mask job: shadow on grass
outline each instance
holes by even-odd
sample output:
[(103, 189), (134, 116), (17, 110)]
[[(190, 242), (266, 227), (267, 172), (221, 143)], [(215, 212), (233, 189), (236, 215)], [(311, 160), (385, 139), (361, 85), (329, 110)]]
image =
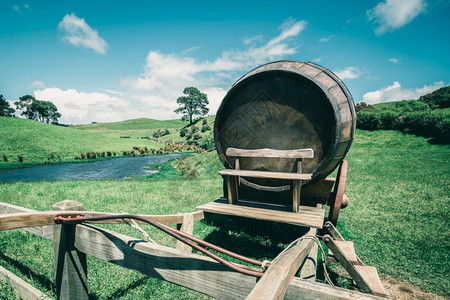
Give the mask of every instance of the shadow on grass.
[(37, 282), (43, 287), (47, 290), (52, 291), (55, 295), (56, 293), (56, 289), (55, 284), (46, 277), (42, 275), (38, 274), (30, 269), (30, 268), (18, 261), (14, 259), (7, 256), (1, 252), (0, 253), (0, 259), (19, 270), (21, 274), (22, 274), (28, 278), (35, 280)]
[(229, 216), (205, 213), (205, 219), (201, 221), (209, 226), (213, 226), (217, 228), (205, 237), (205, 241), (218, 245), (224, 248), (243, 255), (257, 259), (261, 259), (265, 258), (272, 259), (276, 257), (283, 249), (293, 241), (307, 232), (308, 228), (291, 225), (287, 224), (264, 221), (241, 217)]
[(149, 278), (148, 277), (144, 277), (131, 283), (125, 288), (116, 290), (116, 291), (107, 298), (107, 300), (110, 300), (119, 298), (123, 296), (131, 290), (140, 286), (146, 284)]

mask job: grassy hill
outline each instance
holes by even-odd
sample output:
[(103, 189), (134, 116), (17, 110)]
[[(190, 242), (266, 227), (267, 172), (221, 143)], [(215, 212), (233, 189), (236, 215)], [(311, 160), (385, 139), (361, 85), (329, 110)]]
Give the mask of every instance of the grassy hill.
[[(162, 121), (144, 118), (111, 123), (98, 123), (94, 124), (70, 126), (72, 128), (74, 128), (89, 132), (96, 133), (106, 136), (115, 138), (124, 137), (129, 137), (132, 139), (153, 138), (153, 134), (160, 129), (167, 129), (169, 134), (157, 138), (158, 141), (163, 142), (180, 142), (187, 143), (186, 138), (180, 137), (180, 129), (185, 127), (189, 130), (188, 122), (184, 122), (179, 119)], [(203, 132), (201, 130), (203, 123), (203, 118), (193, 125), (198, 128), (198, 135), (202, 138), (211, 134), (215, 116), (209, 116), (205, 118), (210, 127), (211, 128)]]
[[(19, 160), (18, 155), (22, 155), (24, 163), (43, 163), (47, 161), (60, 161), (72, 160), (81, 153), (90, 152), (116, 152), (117, 156), (122, 151), (131, 151), (133, 146), (144, 147), (156, 149), (161, 147), (161, 144), (151, 140), (141, 139), (122, 138), (111, 136), (106, 136), (98, 132), (92, 131), (81, 130), (71, 127), (62, 127), (26, 119), (6, 117), (0, 117), (0, 126), (1, 130), (0, 145), (0, 168), (17, 166)], [(5, 162), (2, 158), (3, 154), (9, 162)]]

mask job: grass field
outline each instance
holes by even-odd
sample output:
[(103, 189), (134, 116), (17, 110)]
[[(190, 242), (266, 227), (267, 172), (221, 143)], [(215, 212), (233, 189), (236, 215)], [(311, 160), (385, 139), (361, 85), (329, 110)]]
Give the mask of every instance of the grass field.
[[(136, 138), (124, 138), (108, 136), (99, 132), (95, 132), (80, 130), (74, 128), (49, 125), (44, 123), (26, 119), (4, 117), (0, 117), (0, 128), (2, 128), (2, 135), (0, 138), (0, 168), (8, 168), (23, 165), (18, 159), (18, 155), (22, 155), (24, 163), (43, 163), (47, 161), (55, 162), (72, 160), (81, 153), (90, 152), (114, 152), (118, 155), (121, 155), (121, 151), (131, 151), (133, 146), (146, 147), (150, 149), (159, 149), (162, 144), (151, 140)], [(6, 156), (8, 163), (3, 160), (2, 155)]]
[[(376, 266), (382, 276), (408, 282), (440, 295), (450, 296), (449, 266), (450, 236), (447, 226), (449, 219), (448, 208), (450, 204), (450, 146), (429, 145), (425, 139), (392, 131), (357, 131), (357, 135), (348, 156), (349, 170), (346, 192), (350, 200), (349, 206), (341, 212), (338, 228), (347, 240), (354, 241), (357, 253), (369, 265)], [(222, 167), (215, 151), (185, 159), (182, 165), (186, 175), (182, 176), (168, 164), (164, 165), (161, 172), (152, 177), (120, 181), (111, 180), (21, 183), (0, 184), (0, 201), (40, 210), (50, 210), (53, 203), (65, 199), (72, 199), (83, 203), (87, 210), (156, 214), (164, 214), (194, 211), (196, 206), (208, 202), (222, 194), (222, 180), (217, 172)], [(272, 259), (291, 241), (297, 237), (299, 230), (292, 226), (266, 223), (238, 218), (224, 218), (218, 217), (196, 222), (194, 229), (195, 235), (234, 251), (259, 259)], [(90, 292), (93, 299), (141, 299), (145, 298), (178, 299), (197, 299), (202, 296), (194, 292), (107, 264), (89, 257), (88, 266)], [(0, 232), (0, 264), (48, 294), (54, 297), (53, 244), (19, 230)], [(175, 242), (152, 229), (146, 227), (156, 242), (173, 246)], [(127, 226), (111, 225), (105, 227), (133, 236), (140, 236), (137, 232)], [(345, 279), (333, 277), (345, 287)], [(191, 173), (192, 180), (185, 179)]]
[[(89, 132), (96, 133), (110, 137), (117, 138), (121, 136), (128, 136), (133, 139), (139, 139), (143, 137), (147, 137), (152, 138), (153, 133), (159, 129), (169, 129), (170, 134), (162, 137), (160, 140), (168, 140), (177, 141), (182, 139), (179, 133), (180, 129), (188, 124), (188, 122), (184, 122), (180, 120), (170, 120), (162, 121), (143, 118), (120, 122), (92, 124), (72, 126), (74, 128)], [(214, 120), (214, 116), (208, 116), (206, 118), (208, 122), (212, 122)], [(201, 121), (195, 125), (199, 128), (201, 128)], [(204, 133), (198, 132), (203, 135), (208, 134), (210, 131)]]

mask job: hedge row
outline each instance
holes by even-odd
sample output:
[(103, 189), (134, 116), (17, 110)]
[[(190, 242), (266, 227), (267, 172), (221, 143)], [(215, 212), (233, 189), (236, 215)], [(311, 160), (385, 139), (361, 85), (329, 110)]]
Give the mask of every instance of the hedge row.
[(429, 138), (431, 138), (436, 142), (446, 144), (450, 144), (450, 109), (441, 110), (419, 111), (407, 113), (400, 115), (397, 113), (389, 111), (375, 112), (368, 110), (362, 110), (357, 113), (357, 128), (367, 130), (396, 130)]

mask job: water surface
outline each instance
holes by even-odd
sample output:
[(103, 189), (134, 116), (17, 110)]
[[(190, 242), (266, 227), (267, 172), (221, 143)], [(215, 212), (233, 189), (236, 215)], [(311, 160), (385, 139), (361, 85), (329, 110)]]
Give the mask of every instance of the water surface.
[(145, 170), (144, 168), (146, 165), (163, 163), (173, 159), (181, 158), (187, 156), (184, 154), (169, 154), (167, 155), (157, 155), (130, 157), (125, 157), (87, 163), (72, 163), (49, 165), (41, 165), (28, 168), (0, 170), (0, 182), (37, 181), (75, 180), (110, 179), (124, 179), (156, 173), (158, 170)]

